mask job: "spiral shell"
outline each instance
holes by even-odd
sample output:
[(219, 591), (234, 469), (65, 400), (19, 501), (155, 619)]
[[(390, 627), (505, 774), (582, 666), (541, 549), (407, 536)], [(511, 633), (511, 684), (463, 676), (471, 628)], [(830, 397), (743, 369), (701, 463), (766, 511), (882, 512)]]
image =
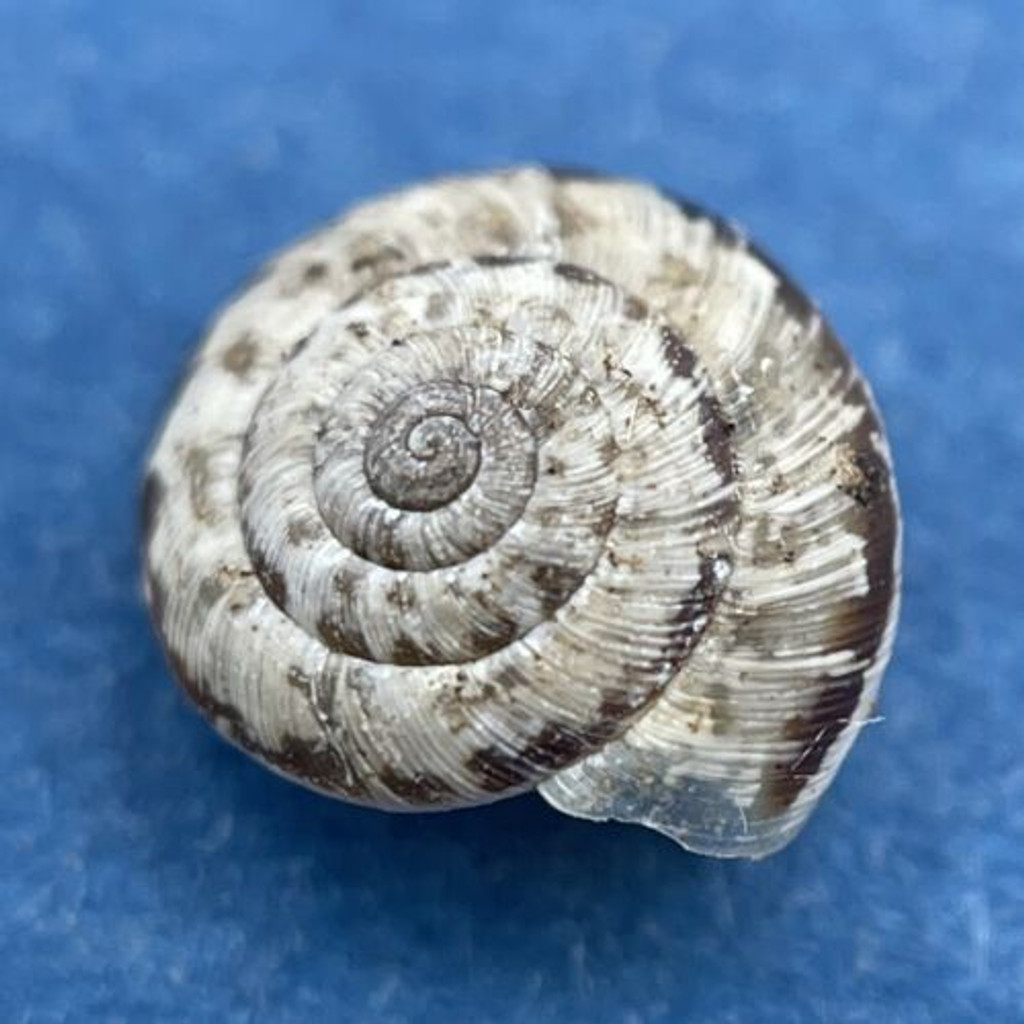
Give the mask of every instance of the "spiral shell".
[(790, 840), (821, 796), (872, 708), (891, 644), (897, 600), (899, 529), (888, 449), (868, 389), (816, 309), (777, 268), (724, 222), (641, 183), (527, 168), (429, 183), (364, 204), (280, 255), (212, 325), (153, 449), (144, 489), (145, 595), (175, 674), (192, 700), (224, 735), (274, 769), (335, 797), (392, 810), (428, 810), (480, 804), (534, 788), (569, 815), (643, 823), (702, 853), (759, 857)]

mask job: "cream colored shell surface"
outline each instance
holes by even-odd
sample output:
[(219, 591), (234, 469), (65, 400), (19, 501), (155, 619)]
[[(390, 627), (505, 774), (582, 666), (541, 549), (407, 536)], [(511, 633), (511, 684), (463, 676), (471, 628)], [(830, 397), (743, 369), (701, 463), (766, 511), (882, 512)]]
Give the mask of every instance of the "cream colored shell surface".
[(869, 391), (817, 311), (777, 269), (724, 222), (641, 183), (525, 168), (433, 182), (365, 203), (283, 253), (220, 314), (198, 352), (150, 456), (144, 495), (146, 597), (174, 672), (193, 701), (224, 735), (273, 768), (334, 797), (400, 811), (477, 805), (533, 788), (569, 815), (647, 824), (697, 852), (759, 857), (796, 834), (870, 715), (891, 644), (897, 600), (899, 532), (888, 450)]

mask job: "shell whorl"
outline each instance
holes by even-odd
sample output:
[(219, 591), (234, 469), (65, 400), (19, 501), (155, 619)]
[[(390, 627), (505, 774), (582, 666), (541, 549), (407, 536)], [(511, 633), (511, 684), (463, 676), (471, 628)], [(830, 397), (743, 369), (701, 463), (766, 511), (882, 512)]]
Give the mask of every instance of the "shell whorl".
[(537, 787), (549, 802), (570, 814), (647, 823), (700, 852), (757, 856), (783, 845), (802, 824), (871, 708), (891, 642), (898, 556), (896, 507), (883, 431), (864, 384), (816, 311), (775, 268), (722, 223), (645, 185), (526, 169), (431, 183), (363, 205), (282, 256), (216, 320), (153, 450), (144, 491), (146, 596), (176, 675), (194, 701), (227, 737), (288, 776), (346, 800), (393, 809), (436, 809), (481, 803)]

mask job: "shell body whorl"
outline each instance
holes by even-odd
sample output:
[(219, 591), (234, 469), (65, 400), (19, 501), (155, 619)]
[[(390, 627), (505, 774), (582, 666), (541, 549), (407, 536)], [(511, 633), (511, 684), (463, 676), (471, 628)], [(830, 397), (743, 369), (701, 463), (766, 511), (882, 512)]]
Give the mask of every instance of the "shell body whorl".
[(646, 185), (525, 168), (431, 183), (368, 202), (284, 253), (217, 318), (165, 423), (150, 459), (144, 496), (146, 597), (175, 674), (193, 701), (228, 738), (280, 772), (334, 796), (371, 806), (415, 810), (468, 806), (533, 788), (567, 814), (644, 823), (703, 853), (758, 856), (783, 846), (806, 819), (871, 710), (890, 647), (897, 603), (899, 530), (887, 445), (869, 391), (817, 311), (774, 266), (723, 223)]

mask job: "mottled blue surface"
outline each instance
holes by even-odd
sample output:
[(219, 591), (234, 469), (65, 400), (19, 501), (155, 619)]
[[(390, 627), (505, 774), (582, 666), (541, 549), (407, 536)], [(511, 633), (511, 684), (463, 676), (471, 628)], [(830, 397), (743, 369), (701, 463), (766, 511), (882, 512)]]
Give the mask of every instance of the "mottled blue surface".
[[(632, 3), (342, 2), (338, 0), (2, 0), (0, 14), (0, 1021), (211, 1021), (728, 1022), (1024, 1020), (1024, 584), (1024, 4), (873, 0), (845, 3), (642, 0)], [(354, 199), (428, 174), (535, 158), (651, 177), (741, 220), (818, 296), (875, 385), (896, 453), (906, 517), (906, 606), (878, 725), (868, 728), (826, 803), (795, 846), (764, 864), (715, 863), (686, 855), (652, 833), (563, 819), (532, 797), (474, 813), (401, 819), (334, 805), (280, 781), (221, 744), (172, 687), (137, 596), (134, 493), (140, 460), (165, 399), (205, 318), (264, 254)]]

